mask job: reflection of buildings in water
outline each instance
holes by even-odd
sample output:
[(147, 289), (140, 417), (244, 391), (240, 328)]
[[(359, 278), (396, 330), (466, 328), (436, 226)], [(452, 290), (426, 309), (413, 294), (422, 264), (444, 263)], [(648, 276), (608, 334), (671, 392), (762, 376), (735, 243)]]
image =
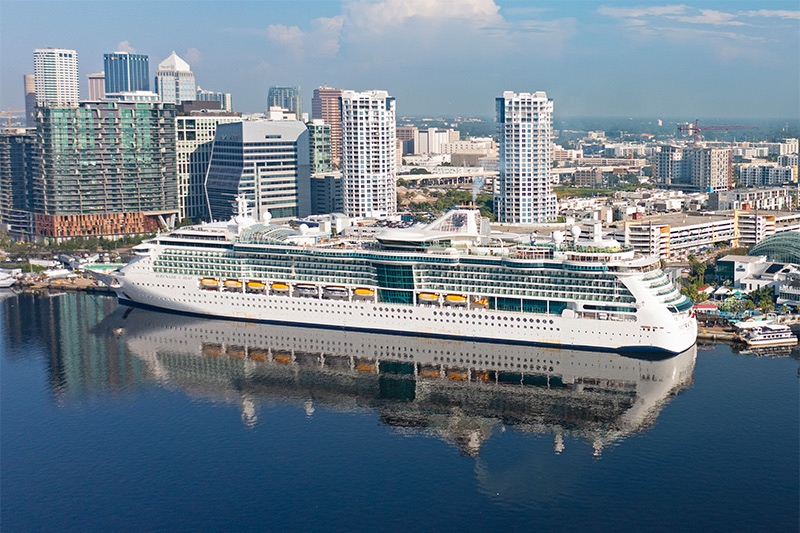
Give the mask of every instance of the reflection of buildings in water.
[(104, 393), (126, 389), (144, 381), (143, 371), (144, 367), (136, 358), (126, 357), (124, 348), (116, 338), (92, 335), (90, 330), (111, 313), (117, 306), (116, 298), (74, 293), (54, 293), (47, 295), (23, 293), (2, 299), (2, 319), (10, 353), (38, 353), (31, 346), (38, 346), (46, 353), (50, 385), (57, 402), (97, 392)]
[(497, 425), (531, 433), (553, 433), (555, 452), (563, 451), (565, 435), (591, 441), (596, 453), (609, 443), (650, 426), (669, 397), (690, 384), (696, 355), (695, 348), (668, 359), (653, 361), (605, 353), (411, 337), (200, 319), (134, 309), (119, 309), (99, 326), (97, 333), (119, 337), (146, 365), (149, 373), (169, 386), (176, 386), (190, 394), (239, 403), (245, 424), (256, 424), (256, 404), (268, 401), (291, 401), (303, 406), (308, 417), (313, 415), (315, 404), (338, 409), (367, 409), (377, 411), (384, 423), (401, 431), (427, 431), (456, 444), (464, 454), (475, 455)]

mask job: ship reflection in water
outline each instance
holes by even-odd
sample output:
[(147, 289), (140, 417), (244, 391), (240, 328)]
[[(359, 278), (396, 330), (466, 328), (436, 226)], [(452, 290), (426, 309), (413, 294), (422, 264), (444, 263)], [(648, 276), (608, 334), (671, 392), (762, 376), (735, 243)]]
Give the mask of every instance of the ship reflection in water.
[(191, 395), (239, 403), (244, 424), (257, 424), (258, 404), (279, 401), (301, 404), (310, 417), (318, 406), (336, 410), (366, 409), (377, 412), (384, 423), (397, 430), (427, 432), (456, 444), (464, 455), (476, 456), (495, 428), (552, 435), (556, 454), (563, 450), (567, 436), (588, 440), (599, 455), (604, 446), (651, 426), (668, 399), (691, 384), (696, 355), (696, 347), (674, 357), (656, 361), (605, 353), (407, 337), (201, 319), (121, 307), (104, 319), (93, 331), (94, 335), (112, 337), (124, 343), (128, 352), (142, 361), (148, 373), (166, 385), (177, 387)]

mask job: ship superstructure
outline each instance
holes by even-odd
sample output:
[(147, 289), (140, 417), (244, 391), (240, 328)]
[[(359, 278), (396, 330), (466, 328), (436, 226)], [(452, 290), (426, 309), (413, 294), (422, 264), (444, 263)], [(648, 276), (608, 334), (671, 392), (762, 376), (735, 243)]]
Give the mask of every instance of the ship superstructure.
[(523, 244), (517, 235), (491, 233), (488, 222), (476, 209), (458, 207), (427, 226), (385, 230), (366, 244), (340, 239), (322, 239), (305, 228), (271, 224), (268, 216), (259, 222), (241, 214), (226, 222), (177, 229), (137, 246), (135, 259), (105, 279), (116, 291), (122, 303), (200, 315), (252, 321), (440, 337), (622, 351), (680, 353), (695, 344), (696, 326), (691, 303), (662, 272), (658, 258), (636, 256), (633, 249), (603, 238), (598, 224), (587, 237), (576, 227), (568, 234), (556, 231), (547, 242), (535, 239)]

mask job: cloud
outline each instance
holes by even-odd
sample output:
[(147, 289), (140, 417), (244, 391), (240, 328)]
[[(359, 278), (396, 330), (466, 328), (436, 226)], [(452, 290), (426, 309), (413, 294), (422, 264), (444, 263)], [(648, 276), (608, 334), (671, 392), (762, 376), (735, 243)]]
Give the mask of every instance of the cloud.
[(694, 24), (728, 25), (739, 26), (747, 25), (740, 21), (734, 20), (738, 15), (712, 10), (700, 10), (701, 15), (689, 16), (673, 16), (667, 17), (674, 20)]
[(118, 43), (117, 48), (118, 51), (123, 51), (132, 54), (136, 53), (136, 49), (131, 46), (129, 42), (130, 41), (125, 40)]
[(398, 27), (410, 19), (439, 23), (458, 21), (465, 22), (474, 26), (495, 25), (504, 21), (499, 14), (500, 8), (493, 0), (384, 0), (376, 2), (365, 0), (352, 0), (345, 5), (346, 24), (358, 30), (372, 34), (379, 34), (385, 30)]
[(311, 22), (312, 31), (308, 34), (309, 40), (309, 50), (312, 55), (319, 58), (332, 58), (336, 56), (340, 49), (340, 38), (345, 18), (342, 14), (335, 17), (322, 17), (315, 19)]
[(597, 9), (597, 13), (614, 18), (639, 18), (649, 16), (682, 15), (686, 10), (688, 6), (682, 5), (648, 6), (628, 7), (618, 7), (602, 6)]
[(267, 38), (284, 46), (292, 48), (296, 50), (302, 50), (304, 34), (297, 25), (288, 27), (282, 24), (274, 24), (267, 27)]
[(187, 51), (183, 54), (183, 58), (191, 65), (194, 65), (202, 63), (202, 59), (200, 51), (196, 48), (191, 47), (187, 49)]
[(758, 10), (754, 11), (747, 11), (738, 13), (742, 16), (754, 17), (758, 16), (763, 17), (774, 17), (788, 19), (800, 20), (800, 11), (778, 10)]

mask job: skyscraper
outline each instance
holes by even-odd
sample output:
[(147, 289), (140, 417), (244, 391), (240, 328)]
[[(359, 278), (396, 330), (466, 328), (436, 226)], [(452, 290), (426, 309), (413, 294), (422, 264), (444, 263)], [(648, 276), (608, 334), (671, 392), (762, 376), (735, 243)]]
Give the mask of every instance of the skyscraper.
[(228, 113), (232, 112), (232, 98), (230, 93), (216, 92), (202, 89), (201, 87), (197, 86), (196, 93), (196, 100), (201, 101), (216, 101), (220, 102), (220, 108)]
[(105, 96), (105, 73), (93, 73), (87, 75), (88, 81), (88, 101), (97, 101), (102, 100)]
[(155, 88), (162, 101), (166, 103), (173, 103), (178, 104), (184, 101), (194, 100), (196, 97), (196, 85), (194, 76), (190, 69), (190, 65), (183, 60), (173, 51), (170, 56), (159, 64), (155, 79)]
[(217, 125), (206, 182), (210, 216), (214, 220), (227, 220), (235, 211), (235, 199), (239, 196), (246, 197), (252, 215), (260, 219), (267, 211), (275, 218), (305, 217), (310, 213), (310, 193), (308, 131), (303, 123), (297, 120), (255, 120)]
[(396, 214), (396, 177), (397, 169), (395, 99), (385, 91), (358, 92), (347, 90), (342, 92), (341, 100), (342, 116), (342, 189), (345, 214), (349, 216), (380, 217)]
[(502, 97), (496, 99), (499, 146), (500, 172), (494, 198), (495, 211), (499, 222), (520, 224), (549, 222), (555, 218), (557, 210), (556, 196), (551, 192), (550, 181), (553, 101), (543, 91), (517, 94), (507, 90)]
[(108, 236), (151, 232), (159, 228), (159, 217), (178, 213), (175, 143), (174, 106), (161, 103), (106, 101), (100, 102), (82, 102), (75, 106), (50, 106), (37, 108), (36, 117), (40, 148), (36, 173), (32, 185), (32, 207), (35, 235), (59, 239), (80, 236)]
[(33, 74), (25, 74), (24, 79), (25, 109), (26, 119), (25, 121), (26, 127), (34, 127), (35, 123), (34, 112), (37, 101), (36, 100), (35, 77)]
[(300, 86), (292, 86), (288, 87), (270, 87), (268, 92), (267, 105), (267, 109), (275, 106), (280, 107), (294, 113), (297, 120), (302, 120), (302, 102)]
[(688, 191), (707, 192), (714, 192), (725, 191), (733, 187), (732, 160), (732, 151), (727, 148), (709, 148), (701, 146), (686, 147), (671, 145), (662, 145), (655, 158), (655, 168), (654, 177), (657, 182), (669, 187), (673, 187)]
[(79, 100), (78, 73), (78, 62), (76, 50), (51, 48), (34, 50), (34, 65), (35, 89), (37, 100), (37, 105), (76, 105)]
[(214, 137), (219, 124), (242, 121), (241, 116), (219, 111), (217, 112), (198, 112), (176, 116), (176, 128), (177, 138), (176, 142), (177, 156), (179, 219), (190, 218), (196, 220), (209, 220), (208, 203), (206, 196), (205, 183)]
[(104, 54), (105, 93), (115, 93), (137, 91), (149, 91), (149, 59), (147, 55), (130, 53), (122, 51), (118, 51), (110, 54)]
[(328, 87), (320, 87), (314, 90), (312, 101), (312, 119), (320, 119), (331, 126), (330, 145), (331, 143), (331, 162), (334, 168), (340, 168), (341, 164), (342, 152), (341, 102), (342, 90)]
[(309, 131), (309, 144), (311, 173), (324, 173), (332, 171), (331, 162), (330, 139), (330, 125), (326, 124), (321, 120), (313, 120), (306, 125)]

